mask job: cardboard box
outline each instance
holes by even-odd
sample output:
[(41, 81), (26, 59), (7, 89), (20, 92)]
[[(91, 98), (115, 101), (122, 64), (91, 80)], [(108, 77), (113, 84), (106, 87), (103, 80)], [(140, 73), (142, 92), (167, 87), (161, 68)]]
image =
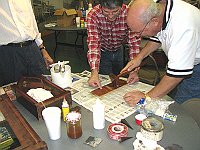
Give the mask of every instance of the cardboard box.
[(66, 9), (62, 8), (64, 9), (59, 9), (55, 11), (54, 15), (57, 16), (57, 25), (63, 27), (71, 26), (74, 25), (74, 20), (77, 14), (76, 10), (74, 9)]
[(77, 16), (79, 17), (83, 17), (82, 12), (81, 10), (76, 10), (77, 12)]

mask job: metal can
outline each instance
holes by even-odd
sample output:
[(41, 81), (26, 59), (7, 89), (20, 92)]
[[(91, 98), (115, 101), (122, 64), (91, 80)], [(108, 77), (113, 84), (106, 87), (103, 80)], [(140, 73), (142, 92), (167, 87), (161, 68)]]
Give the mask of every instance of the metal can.
[(141, 126), (141, 132), (145, 138), (156, 141), (160, 141), (161, 140), (163, 136), (164, 124), (160, 121), (157, 119), (153, 117), (149, 117), (145, 119), (144, 119)]

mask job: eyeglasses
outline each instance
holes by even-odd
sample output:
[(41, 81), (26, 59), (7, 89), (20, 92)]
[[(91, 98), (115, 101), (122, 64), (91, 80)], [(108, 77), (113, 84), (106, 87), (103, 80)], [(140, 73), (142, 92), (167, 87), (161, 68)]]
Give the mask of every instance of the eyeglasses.
[(134, 32), (137, 34), (139, 35), (137, 36), (141, 36), (144, 31), (148, 25), (149, 25), (153, 18), (151, 18), (146, 24), (142, 30), (138, 32)]

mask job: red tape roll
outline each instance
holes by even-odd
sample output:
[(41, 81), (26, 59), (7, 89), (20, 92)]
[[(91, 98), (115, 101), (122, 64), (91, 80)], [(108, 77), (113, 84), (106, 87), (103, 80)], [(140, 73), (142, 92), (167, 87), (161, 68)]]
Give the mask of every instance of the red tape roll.
[(121, 137), (127, 137), (128, 133), (128, 128), (125, 124), (121, 123), (113, 123), (115, 124), (110, 124), (107, 129), (108, 134), (111, 139), (116, 140), (120, 140)]

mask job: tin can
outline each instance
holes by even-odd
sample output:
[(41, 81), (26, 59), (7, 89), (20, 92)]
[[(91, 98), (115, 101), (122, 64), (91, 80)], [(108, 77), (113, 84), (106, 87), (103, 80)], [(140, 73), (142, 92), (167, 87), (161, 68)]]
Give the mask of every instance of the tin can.
[(156, 141), (160, 141), (161, 140), (163, 136), (164, 124), (160, 121), (153, 117), (149, 117), (145, 119), (144, 119), (141, 126), (141, 132), (145, 138)]

